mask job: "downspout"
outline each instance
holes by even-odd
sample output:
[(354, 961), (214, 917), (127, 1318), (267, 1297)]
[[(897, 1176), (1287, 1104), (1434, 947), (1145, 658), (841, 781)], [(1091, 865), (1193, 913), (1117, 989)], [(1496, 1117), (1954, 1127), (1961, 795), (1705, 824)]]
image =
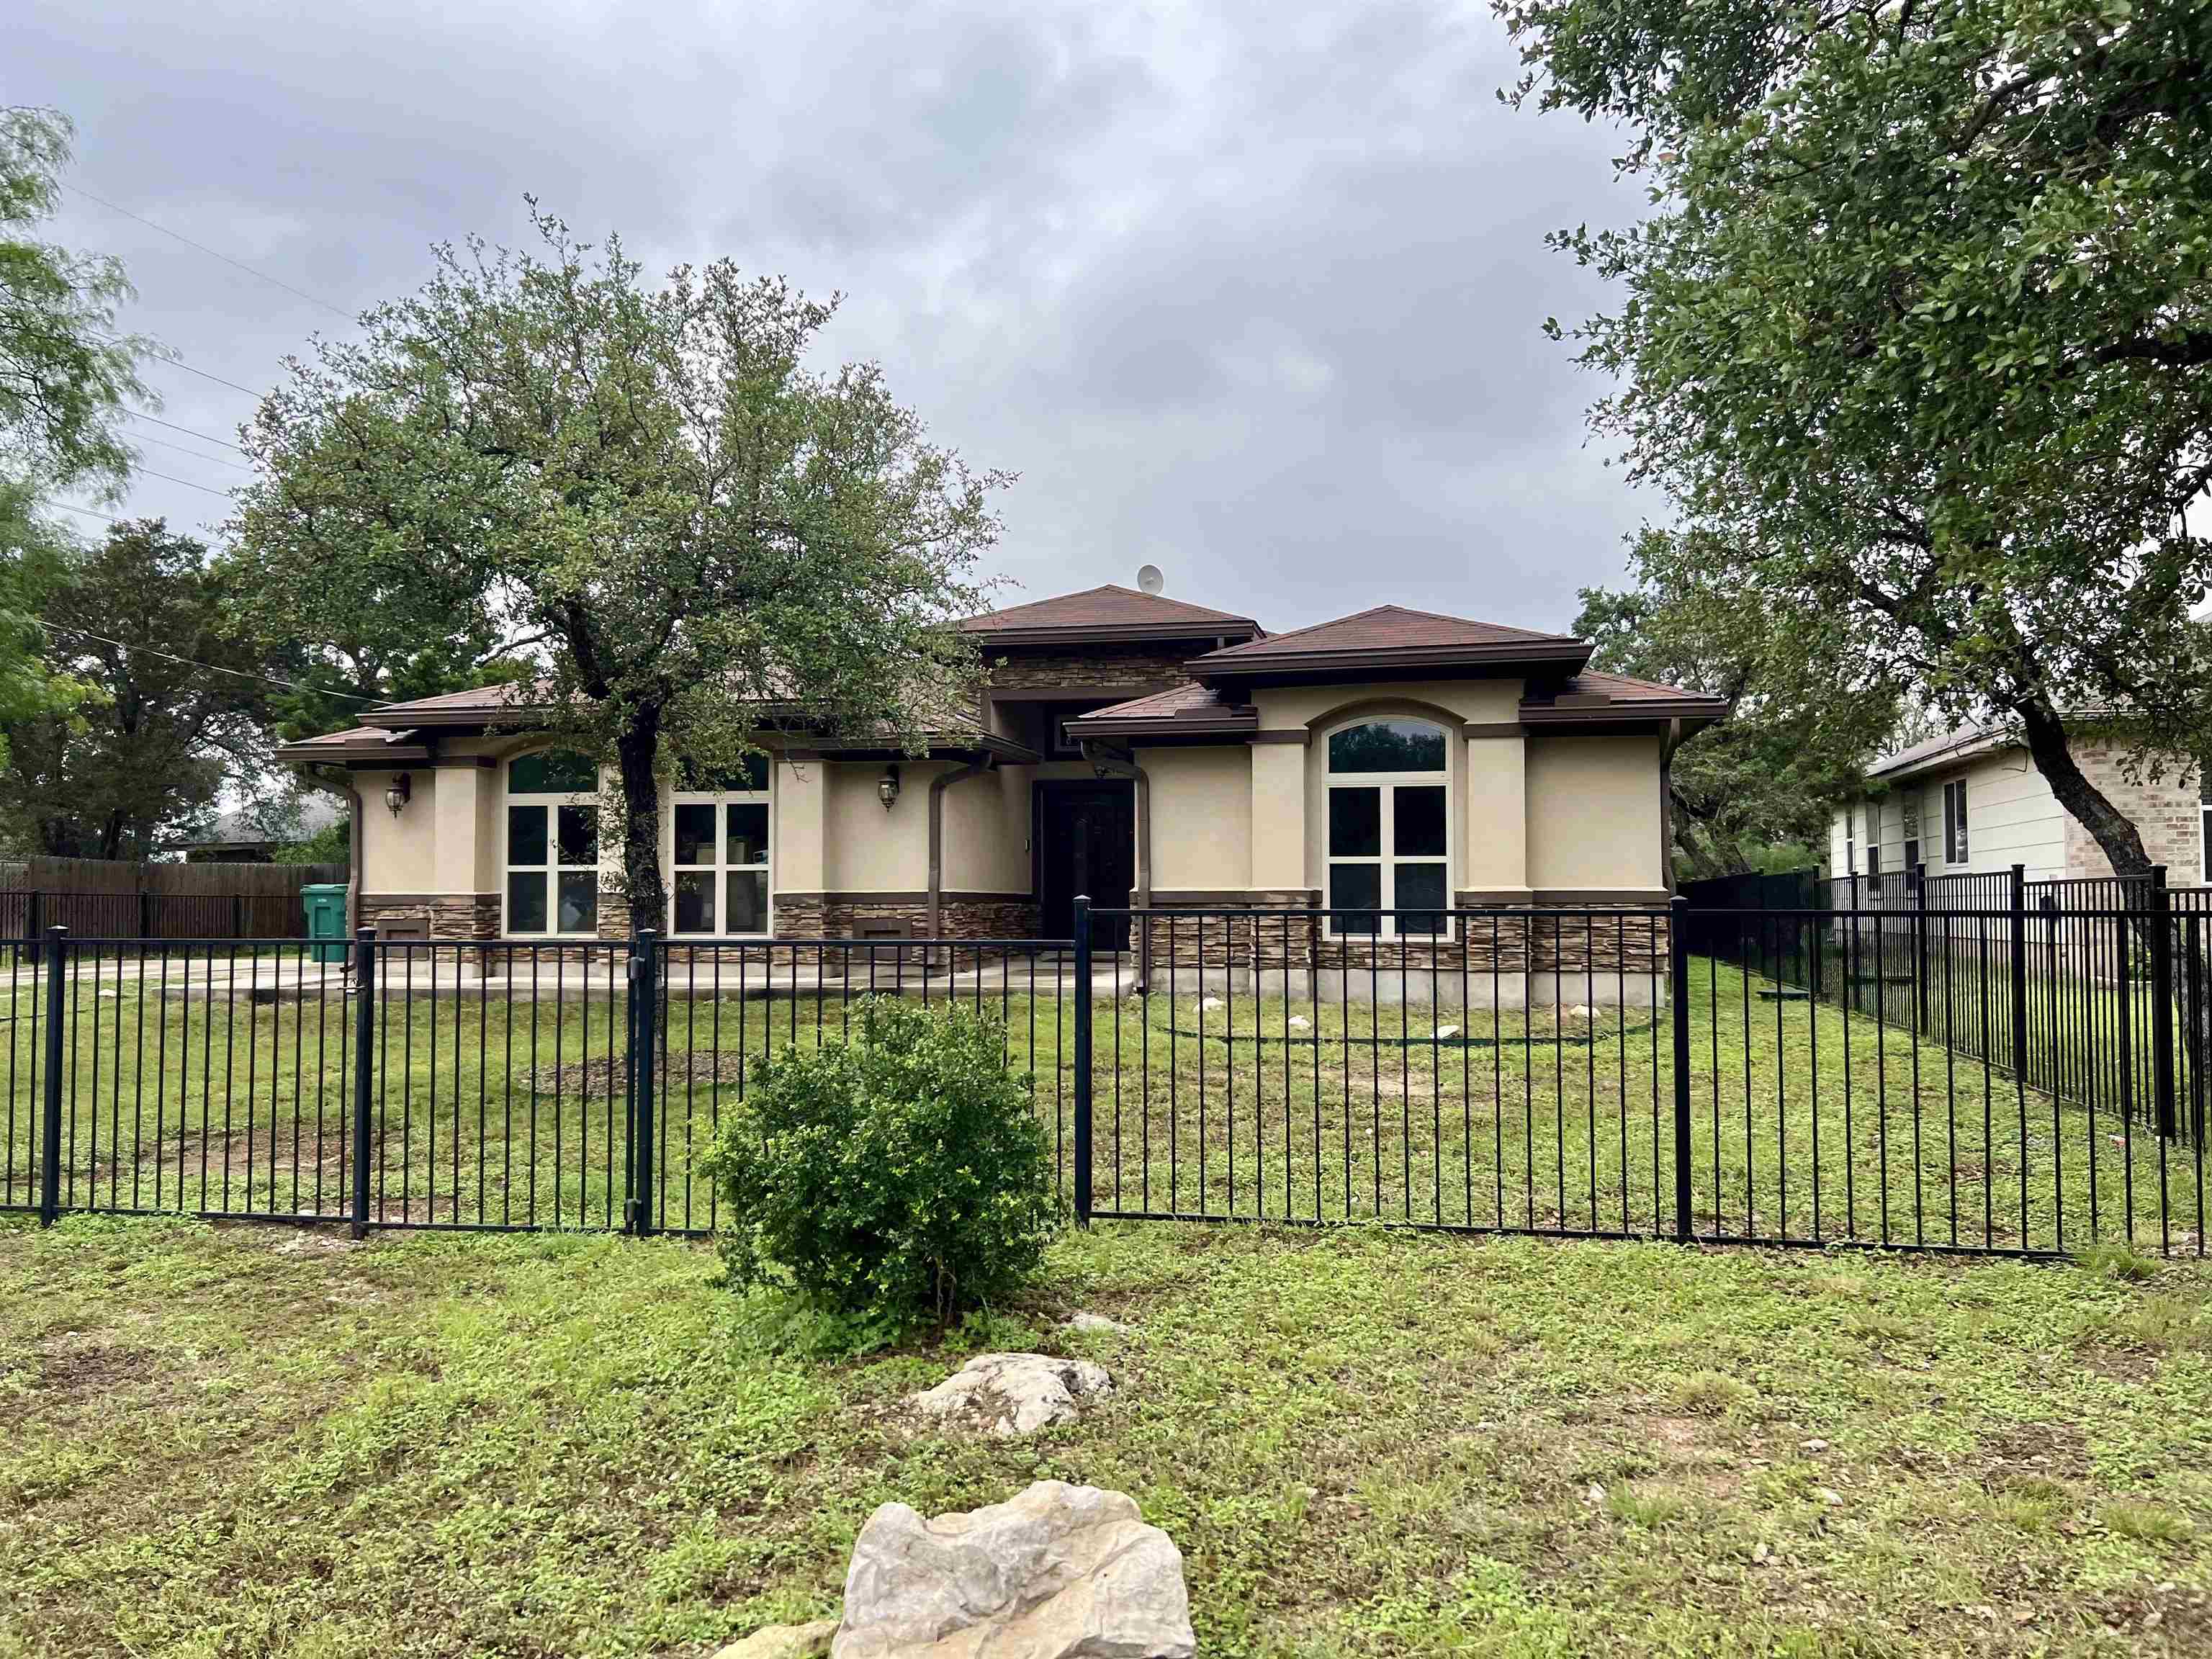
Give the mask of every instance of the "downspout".
[(1677, 716), (1668, 721), (1661, 751), (1662, 812), (1661, 817), (1661, 844), (1662, 884), (1671, 891), (1676, 890), (1673, 870), (1671, 768), (1673, 757), (1684, 741), (1681, 720)]
[[(1124, 776), (1133, 780), (1135, 833), (1134, 880), (1131, 902), (1133, 910), (1148, 911), (1151, 906), (1152, 842), (1148, 774), (1134, 761), (1133, 751), (1115, 751), (1096, 739), (1082, 741), (1079, 750), (1100, 776)], [(1149, 990), (1149, 928), (1141, 919), (1137, 927), (1138, 960), (1134, 988), (1141, 995)]]
[[(346, 792), (349, 807), (349, 886), (348, 896), (349, 939), (361, 927), (361, 904), (365, 866), (363, 841), (364, 811), (356, 775), (349, 771)], [(350, 973), (355, 954), (349, 946), (345, 958)]]
[(980, 775), (994, 768), (995, 757), (988, 754), (932, 779), (927, 802), (927, 936), (933, 940), (939, 937), (941, 921), (942, 883), (942, 802), (945, 791), (951, 784)]

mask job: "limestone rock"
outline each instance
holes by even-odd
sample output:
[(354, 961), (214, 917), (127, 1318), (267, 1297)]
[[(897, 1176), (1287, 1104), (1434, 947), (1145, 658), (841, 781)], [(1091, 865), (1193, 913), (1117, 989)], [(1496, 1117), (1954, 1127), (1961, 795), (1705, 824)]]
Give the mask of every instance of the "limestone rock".
[(1042, 1480), (1009, 1502), (926, 1520), (907, 1504), (886, 1504), (871, 1515), (856, 1541), (847, 1578), (844, 1620), (830, 1652), (835, 1659), (1191, 1659), (1196, 1650), (1180, 1553), (1164, 1532), (1142, 1522), (1136, 1502), (1121, 1492)]
[(948, 1425), (1002, 1438), (1019, 1437), (1079, 1416), (1085, 1405), (1112, 1393), (1111, 1377), (1103, 1368), (1091, 1362), (1032, 1353), (995, 1353), (978, 1356), (943, 1382), (911, 1398), (913, 1407), (924, 1415)]
[(832, 1651), (832, 1643), (839, 1627), (839, 1620), (832, 1617), (803, 1625), (778, 1625), (765, 1626), (718, 1650), (712, 1659), (820, 1659)]

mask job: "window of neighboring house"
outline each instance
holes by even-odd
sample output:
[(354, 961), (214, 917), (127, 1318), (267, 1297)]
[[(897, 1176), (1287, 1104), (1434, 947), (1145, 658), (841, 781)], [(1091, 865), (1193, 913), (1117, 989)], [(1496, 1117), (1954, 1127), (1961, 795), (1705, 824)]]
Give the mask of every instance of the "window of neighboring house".
[(2200, 784), (2200, 831), (2201, 835), (2200, 861), (2204, 881), (2212, 885), (2212, 773), (2209, 773)]
[(505, 836), (505, 931), (508, 935), (596, 934), (599, 881), (597, 769), (588, 759), (565, 750), (545, 750), (517, 757), (508, 763)]
[(1330, 917), (1330, 930), (1338, 934), (1432, 935), (1442, 932), (1449, 902), (1448, 743), (1441, 727), (1414, 720), (1372, 720), (1340, 729), (1328, 737), (1326, 770), (1328, 907), (1344, 913)]
[(1868, 848), (1868, 876), (1878, 878), (1881, 873), (1881, 854), (1879, 840), (1874, 837), (1871, 832)]
[(1845, 844), (1845, 861), (1844, 873), (1847, 876), (1856, 874), (1856, 812), (1855, 808), (1847, 808), (1844, 815)]
[(761, 936), (769, 932), (770, 873), (770, 797), (767, 760), (756, 755), (729, 773), (708, 776), (687, 767), (680, 769), (672, 808), (672, 933), (681, 935)]
[(1921, 865), (1919, 840), (1916, 836), (1905, 841), (1903, 850), (1902, 869), (1909, 884), (1919, 869)]
[(1969, 860), (1966, 780), (1960, 779), (1947, 782), (1943, 787), (1944, 808), (1945, 860), (1947, 865), (1963, 865)]

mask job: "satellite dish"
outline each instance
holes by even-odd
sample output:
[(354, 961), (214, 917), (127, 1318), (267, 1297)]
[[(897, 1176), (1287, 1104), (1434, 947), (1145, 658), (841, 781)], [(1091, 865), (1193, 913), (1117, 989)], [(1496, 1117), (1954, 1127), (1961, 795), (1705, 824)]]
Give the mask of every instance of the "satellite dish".
[(1162, 571), (1155, 565), (1147, 563), (1141, 566), (1137, 574), (1138, 586), (1141, 592), (1149, 595), (1158, 595), (1164, 590), (1164, 580)]

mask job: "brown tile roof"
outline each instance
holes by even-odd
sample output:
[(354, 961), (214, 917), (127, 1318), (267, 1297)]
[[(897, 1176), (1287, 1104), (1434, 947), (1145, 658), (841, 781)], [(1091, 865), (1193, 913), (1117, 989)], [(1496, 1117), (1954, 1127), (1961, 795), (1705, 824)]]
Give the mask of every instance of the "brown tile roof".
[(1208, 665), (1322, 653), (1476, 647), (1525, 643), (1569, 645), (1581, 643), (1568, 636), (1383, 605), (1349, 616), (1209, 653), (1197, 661)]
[(1254, 635), (1261, 631), (1254, 619), (1109, 584), (1091, 589), (1023, 604), (963, 620), (959, 625), (963, 633), (988, 636), (1017, 636), (1027, 634), (1084, 633), (1129, 637), (1205, 637), (1225, 634)]

